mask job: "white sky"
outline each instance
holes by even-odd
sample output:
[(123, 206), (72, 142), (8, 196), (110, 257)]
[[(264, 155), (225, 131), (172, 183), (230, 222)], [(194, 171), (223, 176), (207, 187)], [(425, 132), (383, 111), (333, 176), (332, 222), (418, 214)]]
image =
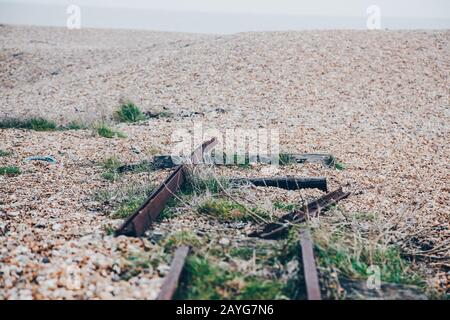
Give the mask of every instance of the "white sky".
[(370, 5), (374, 4), (380, 6), (382, 15), (386, 17), (437, 18), (450, 19), (450, 0), (0, 0), (0, 2), (42, 3), (51, 4), (72, 4), (92, 6), (139, 8), (145, 8), (159, 10), (196, 11), (230, 13), (279, 14), (335, 16), (340, 17), (344, 16), (351, 17), (356, 17), (365, 15), (365, 9)]

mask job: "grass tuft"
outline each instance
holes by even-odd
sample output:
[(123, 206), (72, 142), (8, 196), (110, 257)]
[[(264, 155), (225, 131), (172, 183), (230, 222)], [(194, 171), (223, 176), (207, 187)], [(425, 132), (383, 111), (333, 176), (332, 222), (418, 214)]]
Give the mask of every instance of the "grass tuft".
[(116, 156), (112, 156), (105, 159), (101, 162), (101, 166), (105, 169), (109, 171), (113, 171), (117, 170), (118, 167), (122, 166), (122, 162)]
[(198, 206), (197, 210), (200, 214), (204, 214), (212, 216), (223, 222), (246, 221), (253, 220), (251, 216), (247, 213), (244, 207), (232, 201), (224, 199), (214, 199), (210, 198), (212, 199), (207, 199)]
[(38, 118), (24, 119), (25, 120), (14, 118), (5, 118), (0, 121), (0, 128), (3, 129), (17, 128), (18, 129), (29, 129), (37, 131), (53, 131), (57, 129), (57, 124), (53, 121), (42, 118)]
[(107, 124), (103, 123), (99, 125), (98, 125), (96, 129), (98, 135), (102, 137), (109, 138), (125, 138), (126, 136), (124, 133), (118, 130), (115, 130), (108, 126)]
[(146, 119), (146, 117), (142, 112), (135, 104), (131, 102), (128, 102), (122, 105), (121, 105), (119, 109), (115, 112), (115, 117), (118, 121), (131, 123), (141, 121)]
[(291, 161), (290, 156), (289, 154), (281, 153), (279, 155), (279, 165), (283, 166), (284, 165), (288, 165)]
[(61, 129), (65, 130), (81, 130), (88, 129), (88, 125), (80, 121), (72, 121), (70, 122)]
[(121, 203), (118, 209), (113, 213), (112, 218), (117, 219), (122, 219), (126, 218), (136, 211), (144, 202), (147, 198), (143, 195), (135, 195), (135, 196)]
[(220, 177), (210, 176), (203, 178), (197, 176), (191, 175), (188, 180), (183, 187), (183, 193), (191, 195), (194, 194), (203, 194), (208, 193), (213, 194), (219, 194), (223, 191), (222, 188), (227, 189), (230, 184), (228, 179)]
[(246, 277), (237, 272), (229, 271), (212, 264), (210, 261), (202, 257), (192, 256), (188, 258), (180, 286), (176, 294), (176, 299), (180, 299), (219, 300), (223, 299), (246, 300), (265, 300), (285, 298), (284, 292), (285, 284), (280, 281), (270, 280), (254, 276)]
[(120, 279), (126, 281), (130, 280), (132, 278), (137, 276), (142, 273), (151, 273), (153, 269), (151, 256), (146, 254), (130, 254), (126, 259), (121, 269)]
[(256, 221), (254, 216), (258, 216), (264, 219), (270, 220), (268, 212), (266, 212), (257, 208), (247, 208), (242, 205), (230, 200), (221, 198), (207, 198), (197, 206), (197, 213), (208, 215), (216, 218), (222, 222), (232, 222), (243, 221), (241, 222)]
[(55, 122), (53, 121), (42, 118), (36, 118), (30, 120), (30, 126), (32, 130), (39, 131), (53, 131), (57, 129), (57, 126)]
[(143, 188), (134, 188), (127, 190), (123, 192), (123, 196), (119, 199), (118, 204), (118, 208), (112, 213), (112, 218), (117, 219), (122, 219), (126, 218), (133, 213), (143, 204), (153, 191), (153, 187), (145, 187)]
[(165, 249), (169, 251), (173, 250), (180, 246), (185, 245), (187, 245), (193, 247), (199, 247), (202, 243), (200, 238), (193, 233), (188, 231), (184, 231), (175, 232), (171, 234), (164, 240), (163, 244)]
[(21, 174), (21, 172), (19, 168), (15, 166), (2, 166), (4, 167), (0, 167), (0, 175), (12, 176), (16, 176)]
[(292, 212), (293, 211), (299, 207), (299, 205), (292, 203), (285, 203), (280, 201), (276, 201), (273, 203), (273, 207), (276, 209), (288, 212)]
[(0, 149), (0, 157), (6, 157), (11, 155), (11, 152), (5, 151)]
[(375, 230), (378, 226), (380, 222), (375, 214), (358, 212), (354, 213), (347, 213), (343, 212), (346, 216), (346, 221), (339, 224), (334, 223), (330, 216), (330, 222), (322, 221), (321, 228), (314, 231), (315, 245), (315, 249), (318, 263), (321, 268), (330, 272), (338, 271), (338, 276), (358, 280), (366, 280), (372, 273), (370, 267), (375, 266), (380, 268), (381, 281), (389, 283), (423, 286), (424, 284), (423, 277), (416, 271), (412, 267), (411, 262), (407, 260), (402, 256), (401, 251), (397, 246), (389, 242), (382, 241), (383, 237), (375, 238), (372, 233), (364, 231), (368, 229)]
[(110, 181), (114, 181), (118, 180), (120, 176), (116, 169), (122, 165), (122, 163), (117, 157), (113, 156), (108, 158), (107, 158), (102, 161), (101, 165), (106, 171), (101, 174), (101, 177), (106, 180)]
[(340, 171), (344, 170), (346, 168), (344, 164), (340, 162), (339, 162), (333, 155), (330, 160), (328, 165), (333, 168)]

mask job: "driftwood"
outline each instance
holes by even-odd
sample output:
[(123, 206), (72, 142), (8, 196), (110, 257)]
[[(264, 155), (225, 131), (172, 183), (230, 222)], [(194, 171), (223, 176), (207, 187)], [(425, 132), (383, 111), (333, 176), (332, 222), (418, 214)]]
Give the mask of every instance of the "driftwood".
[(343, 192), (342, 187), (334, 191), (323, 196), (318, 199), (311, 202), (299, 209), (283, 216), (275, 223), (270, 223), (265, 225), (262, 230), (256, 231), (249, 234), (250, 237), (258, 237), (268, 239), (275, 239), (286, 233), (290, 229), (291, 224), (304, 222), (310, 217), (314, 218), (319, 216), (320, 212), (326, 209), (330, 206), (349, 196), (351, 192)]
[(294, 190), (306, 188), (315, 188), (319, 189), (323, 191), (327, 191), (327, 183), (326, 178), (321, 177), (317, 178), (307, 178), (285, 177), (278, 177), (276, 178), (232, 178), (229, 180), (231, 183), (238, 184), (248, 183), (252, 184), (256, 186), (267, 187), (276, 187), (289, 190)]

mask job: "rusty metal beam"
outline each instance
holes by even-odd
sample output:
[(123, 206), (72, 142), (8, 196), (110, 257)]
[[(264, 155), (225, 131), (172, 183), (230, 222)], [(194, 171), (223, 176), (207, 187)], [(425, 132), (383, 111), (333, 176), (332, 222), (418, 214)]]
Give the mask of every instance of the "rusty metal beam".
[(307, 296), (307, 300), (321, 300), (321, 297), (319, 281), (316, 264), (315, 261), (312, 241), (308, 230), (302, 230), (300, 233), (300, 240), (302, 260)]
[(254, 231), (248, 235), (252, 237), (259, 237), (267, 239), (275, 239), (287, 231), (292, 223), (299, 223), (303, 222), (310, 217), (317, 217), (320, 213), (328, 207), (349, 196), (351, 192), (344, 192), (341, 187), (336, 190), (327, 194), (320, 198), (309, 203), (300, 209), (292, 212), (283, 216), (275, 223), (270, 223), (265, 225), (262, 230)]
[(185, 181), (184, 167), (181, 165), (174, 170), (159, 187), (155, 190), (141, 207), (137, 211), (127, 218), (121, 227), (115, 233), (116, 236), (123, 235), (141, 237), (150, 226), (157, 218), (159, 214), (163, 211), (165, 205)]
[[(186, 180), (185, 170), (187, 170), (186, 166), (183, 164), (177, 166), (175, 170), (171, 173), (149, 197), (142, 206), (137, 209), (132, 215), (128, 217), (122, 225), (116, 230), (115, 235), (117, 236), (122, 235), (139, 237), (144, 235), (145, 231), (150, 227), (151, 223), (155, 221), (164, 208), (166, 204), (179, 189)], [(199, 163), (203, 157), (203, 153), (210, 150), (218, 141), (214, 138), (213, 138), (195, 149), (191, 156), (191, 163)]]
[(175, 252), (174, 257), (171, 264), (169, 272), (165, 278), (161, 289), (157, 298), (157, 300), (171, 300), (178, 286), (178, 283), (187, 257), (189, 252), (189, 247), (183, 246), (178, 248)]

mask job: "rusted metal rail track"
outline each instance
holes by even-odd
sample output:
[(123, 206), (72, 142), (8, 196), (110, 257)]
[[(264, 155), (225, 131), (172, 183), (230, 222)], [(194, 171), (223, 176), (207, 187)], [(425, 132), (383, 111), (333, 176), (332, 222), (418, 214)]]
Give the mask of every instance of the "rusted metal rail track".
[[(130, 216), (124, 222), (115, 232), (116, 236), (122, 235), (139, 237), (144, 235), (145, 231), (150, 227), (151, 223), (155, 221), (164, 208), (166, 204), (180, 188), (186, 180), (186, 164), (179, 164), (176, 168), (161, 184), (150, 196), (141, 207), (140, 207)], [(204, 153), (210, 150), (218, 141), (214, 138), (213, 138), (195, 149), (191, 156), (190, 162), (193, 164), (201, 163)]]
[[(307, 205), (299, 210), (288, 214), (284, 216), (276, 223), (267, 224), (262, 231), (253, 233), (248, 236), (256, 236), (267, 239), (275, 239), (288, 230), (292, 223), (296, 223), (303, 222), (310, 217), (317, 217), (321, 211), (341, 200), (349, 196), (350, 192), (345, 192), (340, 188), (320, 198), (311, 202)], [(300, 241), (302, 260), (306, 291), (308, 300), (321, 300), (320, 285), (314, 256), (313, 243), (308, 230), (302, 230), (300, 233)]]
[(254, 237), (258, 237), (268, 239), (276, 239), (288, 230), (293, 223), (300, 223), (305, 221), (309, 217), (317, 217), (320, 213), (328, 207), (349, 196), (351, 192), (344, 192), (341, 187), (336, 190), (327, 194), (320, 198), (309, 203), (305, 206), (298, 210), (285, 215), (276, 222), (267, 224), (262, 228), (264, 229), (252, 232), (249, 236)]
[[(130, 216), (116, 232), (116, 236), (121, 235), (141, 237), (163, 210), (166, 204), (186, 181), (187, 164), (178, 164), (175, 169), (150, 196), (143, 205)], [(300, 209), (284, 216), (276, 223), (267, 224), (261, 232), (255, 232), (249, 236), (256, 236), (267, 239), (276, 238), (288, 229), (292, 223), (304, 222), (308, 217), (317, 217), (322, 210), (351, 194), (344, 191), (340, 188), (312, 202)], [(300, 235), (300, 242), (307, 296), (309, 300), (321, 300), (320, 289), (314, 255), (312, 241), (308, 231), (302, 231)], [(177, 248), (168, 274), (165, 279), (157, 300), (171, 300), (175, 294), (185, 262), (190, 250), (187, 246)], [(283, 178), (281, 179), (246, 179), (251, 183), (255, 185), (282, 187), (286, 189), (297, 188), (303, 183), (310, 183), (319, 189), (326, 190), (326, 181), (323, 177), (321, 181), (305, 181)], [(195, 149), (189, 160), (190, 164), (196, 164), (203, 163), (205, 153), (211, 149), (218, 141), (214, 138)], [(319, 156), (314, 158), (322, 161), (325, 159)]]
[(179, 280), (187, 257), (189, 252), (189, 247), (183, 246), (178, 248), (175, 252), (174, 257), (171, 264), (169, 272), (165, 279), (159, 294), (156, 300), (172, 300), (173, 297), (178, 286)]
[(302, 230), (300, 233), (300, 239), (301, 251), (305, 282), (307, 295), (307, 300), (321, 300), (321, 296), (320, 289), (319, 280), (317, 272), (317, 269), (314, 257), (313, 244), (308, 230)]

